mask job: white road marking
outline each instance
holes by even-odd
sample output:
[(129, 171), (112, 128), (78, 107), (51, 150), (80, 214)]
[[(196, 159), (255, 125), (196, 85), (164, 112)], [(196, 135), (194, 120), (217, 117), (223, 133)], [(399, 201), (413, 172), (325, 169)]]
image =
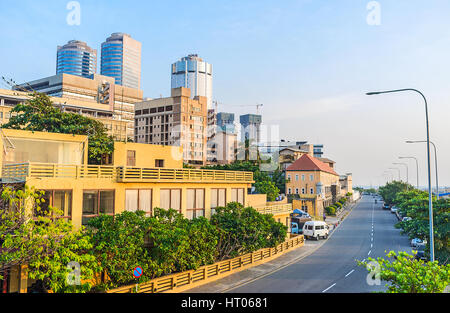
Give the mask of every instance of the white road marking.
[(371, 242), (371, 248), (373, 248), (373, 244)]
[(323, 293), (327, 291), (336, 285), (336, 283), (335, 283), (326, 289), (321, 292)]
[(371, 249), (368, 253), (369, 256), (371, 253)]
[(351, 273), (355, 271), (354, 269), (352, 270), (348, 273), (344, 276), (347, 277), (351, 274)]

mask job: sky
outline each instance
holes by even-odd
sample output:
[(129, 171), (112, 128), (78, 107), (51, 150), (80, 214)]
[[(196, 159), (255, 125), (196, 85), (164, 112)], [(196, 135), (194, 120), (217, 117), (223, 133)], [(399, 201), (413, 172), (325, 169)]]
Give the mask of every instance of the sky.
[[(74, 39), (85, 41), (100, 54), (100, 45), (112, 32), (125, 32), (142, 42), (142, 87), (145, 97), (170, 96), (170, 65), (187, 54), (195, 53), (213, 65), (213, 99), (219, 102), (219, 110), (239, 114), (256, 113), (256, 103), (265, 104), (260, 111), (265, 125), (279, 128), (280, 138), (293, 141), (306, 141), (324, 145), (324, 156), (335, 160), (338, 173), (352, 173), (354, 185), (383, 185), (389, 175), (398, 178), (397, 169), (384, 177), (382, 173), (392, 167), (399, 167), (402, 180), (406, 180), (405, 166), (391, 164), (401, 156), (416, 156), (419, 160), (419, 184), (427, 186), (427, 171), (426, 144), (406, 144), (405, 140), (426, 140), (425, 109), (423, 98), (412, 92), (373, 96), (365, 96), (367, 91), (407, 88), (416, 88), (423, 92), (428, 100), (431, 138), (438, 148), (439, 186), (450, 186), (450, 79), (450, 0), (378, 0), (378, 11), (365, 0), (228, 0), (154, 1), (80, 0), (80, 25), (68, 25), (68, 1), (40, 1), (0, 0), (0, 75), (13, 79), (18, 83), (54, 75), (56, 70), (56, 47)], [(416, 183), (415, 162), (406, 160), (409, 167), (409, 182)]]

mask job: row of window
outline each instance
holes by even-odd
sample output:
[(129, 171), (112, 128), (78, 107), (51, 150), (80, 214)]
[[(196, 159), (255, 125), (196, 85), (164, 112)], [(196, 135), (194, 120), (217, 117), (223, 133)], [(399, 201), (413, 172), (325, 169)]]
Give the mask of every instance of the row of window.
[[(313, 174), (310, 174), (309, 177), (310, 181), (314, 181), (314, 177)], [(302, 174), (301, 177), (302, 181), (305, 181), (306, 180), (305, 175), (306, 174)], [(298, 181), (299, 181), (299, 176), (297, 173), (295, 176), (295, 180)], [(288, 180), (291, 180), (291, 176), (292, 175), (288, 174)]]
[[(301, 188), (301, 194), (307, 194), (305, 188)], [(314, 188), (310, 188), (310, 190), (309, 188), (310, 194), (314, 194)], [(292, 194), (292, 188), (288, 188), (288, 194)], [(295, 188), (295, 194), (299, 194), (299, 188)]]
[(165, 106), (154, 108), (140, 110), (136, 110), (135, 113), (135, 115), (145, 115), (150, 113), (165, 112), (171, 111), (173, 110), (173, 106), (171, 105), (167, 106)]
[[(90, 219), (101, 214), (114, 215), (115, 211), (115, 190), (83, 190), (82, 223), (85, 226)], [(48, 206), (52, 206), (61, 210), (61, 213), (54, 218), (64, 218), (71, 219), (72, 213), (72, 190), (46, 190), (43, 195), (44, 201), (40, 207), (44, 212), (48, 210)], [(151, 216), (152, 208), (152, 189), (125, 189), (125, 210), (133, 212), (141, 210)], [(187, 189), (186, 199), (187, 203), (187, 218), (190, 219), (205, 215), (205, 189)], [(181, 212), (181, 189), (160, 189), (160, 207), (164, 209), (173, 209)], [(217, 189), (211, 189), (211, 196), (210, 200), (212, 211), (214, 215), (214, 208), (226, 205), (226, 188), (219, 188)], [(245, 190), (242, 188), (233, 188), (231, 191), (231, 201), (244, 204), (244, 194)], [(35, 210), (35, 215), (41, 214)]]

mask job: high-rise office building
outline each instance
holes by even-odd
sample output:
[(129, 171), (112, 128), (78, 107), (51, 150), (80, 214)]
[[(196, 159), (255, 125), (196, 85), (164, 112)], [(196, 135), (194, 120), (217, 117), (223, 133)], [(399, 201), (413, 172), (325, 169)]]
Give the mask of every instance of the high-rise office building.
[(101, 46), (101, 74), (107, 76), (115, 78), (115, 83), (127, 87), (138, 89), (140, 89), (141, 71), (141, 43), (130, 36), (130, 35), (122, 33), (113, 33)]
[(66, 44), (62, 46), (57, 46), (57, 51), (56, 74), (68, 74), (86, 77), (96, 73), (97, 63), (97, 51), (91, 48), (84, 42), (76, 40), (71, 40)]
[[(113, 78), (97, 74), (94, 74), (88, 77), (83, 77), (67, 74), (56, 75), (24, 83), (13, 87), (13, 90), (24, 91), (36, 91), (44, 93), (50, 96), (66, 98), (75, 100), (61, 106), (64, 111), (76, 112), (96, 118), (104, 118), (121, 122), (126, 122), (126, 130), (121, 132), (120, 141), (125, 137), (134, 138), (134, 104), (143, 100), (143, 94), (142, 90), (116, 85)], [(81, 101), (80, 105), (71, 105)]]
[(251, 114), (247, 114), (245, 115), (241, 115), (240, 117), (241, 131), (241, 139), (243, 143), (247, 139), (248, 139), (252, 142), (256, 143), (257, 144), (259, 143), (261, 138), (260, 135), (260, 128), (262, 121), (262, 116), (260, 115)]
[(172, 64), (171, 77), (171, 88), (177, 88), (182, 87), (191, 89), (191, 98), (198, 96), (202, 96), (207, 98), (208, 108), (212, 108), (212, 65), (206, 62), (195, 54), (191, 54)]
[(234, 113), (219, 112), (218, 114), (217, 112), (217, 127), (222, 131), (228, 133), (235, 133), (234, 117)]

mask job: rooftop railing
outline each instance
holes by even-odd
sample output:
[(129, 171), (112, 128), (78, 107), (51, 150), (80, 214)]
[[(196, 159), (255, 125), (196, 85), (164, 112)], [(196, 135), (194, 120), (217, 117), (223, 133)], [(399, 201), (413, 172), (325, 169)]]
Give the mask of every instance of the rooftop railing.
[(255, 210), (256, 210), (260, 213), (265, 214), (271, 214), (275, 215), (282, 214), (288, 214), (293, 212), (293, 208), (292, 203), (289, 203), (285, 204), (277, 204), (268, 206), (260, 207), (256, 207)]
[(74, 179), (93, 178), (104, 178), (117, 180), (117, 182), (169, 182), (173, 181), (184, 182), (238, 182), (253, 183), (253, 172), (233, 171), (211, 170), (187, 169), (147, 168), (121, 167), (98, 165), (72, 165), (45, 163), (21, 163), (17, 164), (7, 164), (2, 167), (2, 182), (23, 182), (30, 178), (70, 178)]

